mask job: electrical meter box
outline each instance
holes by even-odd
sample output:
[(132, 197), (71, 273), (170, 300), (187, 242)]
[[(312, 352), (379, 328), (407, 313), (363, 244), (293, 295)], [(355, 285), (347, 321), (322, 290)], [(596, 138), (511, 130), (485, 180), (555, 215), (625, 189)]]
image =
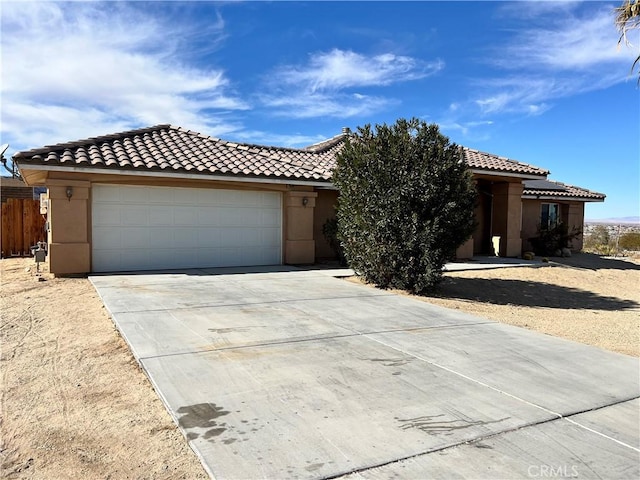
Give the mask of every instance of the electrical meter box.
[(44, 215), (48, 214), (48, 193), (41, 193), (40, 196), (40, 213)]

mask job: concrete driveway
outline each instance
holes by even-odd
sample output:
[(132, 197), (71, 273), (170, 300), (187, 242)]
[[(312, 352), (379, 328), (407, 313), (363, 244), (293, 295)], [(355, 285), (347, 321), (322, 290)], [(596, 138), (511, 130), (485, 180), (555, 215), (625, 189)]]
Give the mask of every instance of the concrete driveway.
[(90, 277), (119, 329), (167, 407), (210, 474), (216, 478), (335, 478), (348, 475), (360, 478), (622, 478), (640, 477), (640, 375), (638, 359), (513, 327), (333, 278), (331, 272), (262, 267), (254, 269), (220, 269), (95, 276)]

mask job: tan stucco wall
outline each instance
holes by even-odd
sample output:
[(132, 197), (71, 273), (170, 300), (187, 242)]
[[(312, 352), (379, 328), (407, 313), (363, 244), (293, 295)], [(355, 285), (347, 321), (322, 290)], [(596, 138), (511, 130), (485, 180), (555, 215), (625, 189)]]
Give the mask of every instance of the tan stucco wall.
[(314, 212), (316, 201), (317, 193), (310, 191), (289, 191), (284, 195), (285, 211), (285, 223), (284, 234), (285, 238), (284, 255), (284, 263), (289, 264), (312, 264), (315, 260), (315, 245), (313, 228), (314, 224)]
[[(52, 179), (47, 182), (48, 194), (48, 220), (49, 224), (48, 241), (49, 252), (48, 257), (50, 272), (58, 275), (86, 273), (90, 271), (90, 182), (75, 180), (64, 180)], [(67, 197), (67, 189), (71, 189), (71, 197)]]
[(468, 240), (456, 250), (456, 259), (469, 259), (473, 257), (474, 251), (474, 241), (473, 237)]
[(522, 204), (523, 206), (523, 222), (522, 229), (523, 251), (531, 251), (534, 249), (528, 239), (536, 236), (541, 216), (541, 204), (542, 202), (534, 200), (523, 200)]
[(572, 202), (568, 204), (568, 214), (566, 220), (569, 226), (569, 232), (575, 227), (582, 233), (571, 242), (571, 249), (575, 251), (581, 251), (583, 247), (584, 214), (584, 202)]
[[(560, 205), (560, 217), (563, 222), (567, 223), (570, 233), (574, 227), (583, 231), (584, 219), (584, 203), (577, 201), (567, 202), (552, 200), (523, 199), (522, 203), (523, 207), (523, 224), (522, 228), (523, 248), (528, 251), (533, 249), (528, 239), (537, 236), (541, 215), (541, 205), (545, 203), (556, 203)], [(581, 234), (571, 242), (571, 249), (574, 251), (580, 251), (583, 246), (583, 235)]]
[(335, 209), (337, 204), (338, 194), (337, 190), (319, 190), (314, 213), (314, 220), (313, 233), (315, 241), (315, 255), (317, 259), (336, 259), (335, 253), (331, 248), (325, 239), (323, 233), (323, 227), (326, 221), (336, 216)]

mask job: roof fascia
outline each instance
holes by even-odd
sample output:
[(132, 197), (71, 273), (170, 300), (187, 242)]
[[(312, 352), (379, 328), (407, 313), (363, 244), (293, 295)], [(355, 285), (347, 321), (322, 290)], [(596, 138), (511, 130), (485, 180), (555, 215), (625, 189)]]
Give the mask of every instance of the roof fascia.
[(536, 180), (545, 179), (547, 175), (545, 174), (534, 174), (516, 173), (512, 173), (497, 171), (483, 169), (473, 168), (469, 168), (470, 171), (475, 174), (492, 176), (505, 177), (510, 177), (515, 178)]
[(304, 180), (288, 178), (263, 178), (200, 174), (178, 173), (172, 173), (168, 174), (164, 172), (127, 170), (116, 170), (96, 168), (87, 169), (80, 167), (70, 167), (54, 165), (19, 165), (19, 170), (30, 170), (51, 171), (81, 173), (89, 173), (126, 176), (136, 176), (175, 179), (216, 180), (232, 182), (296, 185), (301, 185), (319, 187), (332, 188), (333, 184), (329, 182), (325, 182), (310, 180)]
[(527, 195), (522, 195), (522, 199), (531, 200), (542, 200), (565, 201), (593, 202), (604, 202), (605, 198), (593, 198), (577, 197), (561, 196), (541, 195), (537, 195), (525, 194)]

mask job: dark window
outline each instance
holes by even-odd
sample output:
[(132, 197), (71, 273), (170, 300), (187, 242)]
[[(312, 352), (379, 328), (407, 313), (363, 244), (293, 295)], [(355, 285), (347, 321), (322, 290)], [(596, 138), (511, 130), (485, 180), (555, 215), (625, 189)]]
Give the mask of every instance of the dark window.
[(548, 204), (542, 204), (541, 209), (541, 221), (540, 225), (542, 230), (552, 229), (558, 224), (559, 218), (559, 205), (550, 203)]

